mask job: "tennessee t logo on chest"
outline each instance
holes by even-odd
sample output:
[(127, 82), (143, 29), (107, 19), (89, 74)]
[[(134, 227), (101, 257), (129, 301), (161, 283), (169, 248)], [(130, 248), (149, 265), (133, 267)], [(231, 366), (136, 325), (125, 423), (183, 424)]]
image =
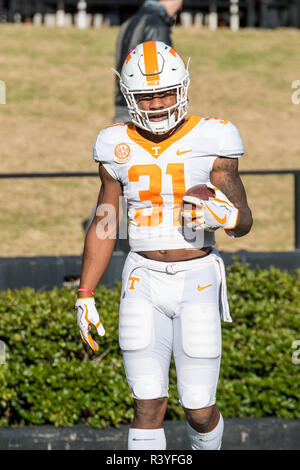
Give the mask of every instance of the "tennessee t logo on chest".
[(160, 146), (155, 146), (153, 147), (152, 148), (152, 149), (154, 156), (158, 156), (160, 154), (158, 153), (161, 148)]

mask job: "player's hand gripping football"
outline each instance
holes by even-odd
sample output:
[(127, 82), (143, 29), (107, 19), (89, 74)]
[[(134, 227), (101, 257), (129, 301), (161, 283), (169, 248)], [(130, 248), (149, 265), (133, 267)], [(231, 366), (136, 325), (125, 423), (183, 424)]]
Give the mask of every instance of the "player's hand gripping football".
[(105, 335), (105, 330), (100, 320), (98, 312), (95, 305), (95, 301), (93, 297), (88, 298), (78, 298), (76, 302), (75, 307), (77, 310), (77, 321), (82, 339), (86, 343), (91, 347), (93, 351), (98, 351), (99, 347), (97, 343), (93, 339), (90, 332), (92, 324), (97, 329), (98, 335), (103, 336)]
[(181, 214), (185, 226), (195, 230), (204, 229), (210, 231), (214, 231), (221, 227), (228, 230), (233, 229), (236, 225), (238, 217), (238, 210), (218, 188), (211, 186), (211, 187), (204, 185), (198, 185), (189, 189), (183, 197), (183, 200)]

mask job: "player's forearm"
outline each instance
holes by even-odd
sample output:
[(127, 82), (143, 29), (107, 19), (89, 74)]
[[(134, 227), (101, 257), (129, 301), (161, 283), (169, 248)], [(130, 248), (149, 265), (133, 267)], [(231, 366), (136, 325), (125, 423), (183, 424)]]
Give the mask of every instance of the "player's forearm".
[(243, 207), (239, 208), (238, 218), (236, 226), (232, 229), (228, 230), (225, 230), (228, 235), (233, 236), (236, 238), (241, 237), (245, 235), (250, 231), (253, 221), (251, 211), (249, 207)]
[(96, 222), (94, 221), (91, 225), (86, 236), (84, 248), (81, 274), (80, 281), (80, 288), (86, 288), (94, 291), (98, 283), (108, 266), (113, 252), (116, 241), (115, 235), (110, 238), (99, 238), (96, 229)]
[(226, 230), (226, 233), (231, 236), (237, 237), (241, 237), (245, 235), (250, 231), (253, 221), (251, 211), (248, 205), (245, 189), (238, 172), (238, 160), (233, 158), (217, 158), (214, 164), (211, 174), (211, 182), (224, 193), (231, 203), (239, 210), (238, 219), (236, 225), (233, 229)]

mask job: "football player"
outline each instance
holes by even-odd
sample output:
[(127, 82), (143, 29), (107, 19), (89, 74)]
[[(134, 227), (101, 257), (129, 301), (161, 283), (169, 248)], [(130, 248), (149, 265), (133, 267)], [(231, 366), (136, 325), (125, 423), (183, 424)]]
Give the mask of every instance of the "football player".
[[(77, 306), (77, 320), (83, 340), (95, 351), (99, 348), (89, 332), (89, 325), (94, 323), (100, 336), (105, 334), (94, 300), (94, 291), (109, 263), (113, 252), (119, 220), (119, 200), (122, 195), (128, 207), (130, 251), (123, 269), (119, 319), (119, 343), (123, 356), (126, 375), (134, 400), (134, 419), (128, 435), (128, 449), (167, 449), (163, 425), (168, 399), (168, 378), (171, 354), (175, 360), (179, 399), (185, 413), (191, 448), (197, 450), (220, 450), (223, 431), (223, 418), (216, 406), (216, 396), (221, 356), (221, 321), (231, 321), (228, 305), (224, 264), (216, 249), (214, 232), (221, 227), (232, 237), (240, 237), (248, 233), (252, 224), (252, 218), (238, 170), (238, 161), (245, 151), (238, 129), (230, 121), (213, 117), (187, 116), (189, 77), (188, 66), (173, 48), (161, 42), (149, 41), (138, 45), (126, 58), (120, 76), (120, 85), (128, 106), (131, 121), (107, 127), (100, 132), (94, 145), (94, 160), (99, 163), (100, 188), (97, 213), (86, 236)], [(184, 195), (188, 189), (201, 183), (215, 189), (215, 197), (205, 201)]]

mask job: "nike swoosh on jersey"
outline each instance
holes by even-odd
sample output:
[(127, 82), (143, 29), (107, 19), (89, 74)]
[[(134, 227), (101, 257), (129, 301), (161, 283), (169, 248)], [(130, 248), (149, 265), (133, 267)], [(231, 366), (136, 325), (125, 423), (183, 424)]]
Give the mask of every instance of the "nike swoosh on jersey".
[(202, 287), (198, 285), (197, 290), (200, 291), (204, 290), (204, 289), (209, 287), (213, 285), (212, 284), (208, 284), (210, 285), (202, 286)]
[(178, 148), (177, 153), (178, 157), (179, 156), (192, 151), (193, 150), (180, 151)]
[(221, 218), (214, 213), (209, 207), (206, 203), (205, 205), (209, 211), (213, 216), (220, 224), (224, 224), (225, 223), (227, 219), (227, 215), (225, 214), (226, 215), (222, 218)]

